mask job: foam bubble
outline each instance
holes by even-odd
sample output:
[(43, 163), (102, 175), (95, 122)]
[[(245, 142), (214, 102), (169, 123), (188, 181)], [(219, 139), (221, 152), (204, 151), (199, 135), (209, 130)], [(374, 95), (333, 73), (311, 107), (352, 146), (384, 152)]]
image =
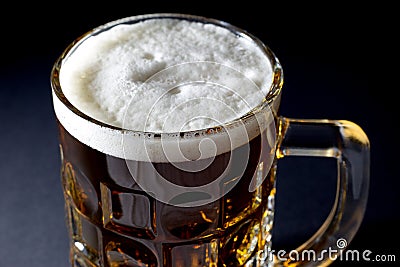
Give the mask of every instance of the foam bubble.
[[(271, 64), (259, 46), (249, 39), (235, 34), (227, 29), (211, 24), (168, 18), (146, 20), (132, 24), (120, 24), (88, 38), (69, 54), (63, 62), (60, 73), (60, 82), (64, 95), (79, 110), (89, 116), (106, 124), (130, 130), (161, 133), (198, 130), (220, 125), (242, 116), (261, 103), (272, 84), (272, 69)], [(103, 152), (120, 157), (125, 157), (121, 143), (121, 133), (78, 118), (76, 114), (62, 107), (62, 103), (54, 96), (54, 105), (57, 117), (66, 129), (80, 141)], [(136, 152), (129, 152), (131, 159), (144, 159), (143, 152), (139, 147)], [(152, 155), (150, 160), (161, 161), (166, 160), (165, 155)], [(225, 152), (232, 148), (230, 143), (217, 152)]]

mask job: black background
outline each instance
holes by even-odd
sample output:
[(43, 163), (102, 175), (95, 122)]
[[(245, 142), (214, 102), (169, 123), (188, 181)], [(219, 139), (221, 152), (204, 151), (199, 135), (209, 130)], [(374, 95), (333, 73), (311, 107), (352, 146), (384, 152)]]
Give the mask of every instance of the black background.
[[(338, 2), (314, 4), (300, 4), (264, 2), (262, 6), (255, 2), (248, 1), (224, 3), (197, 1), (176, 2), (132, 1), (123, 2), (113, 1), (109, 3), (50, 3), (45, 6), (35, 4), (11, 3), (3, 9), (1, 21), (0, 102), (0, 266), (68, 266), (68, 238), (64, 220), (63, 201), (59, 173), (59, 158), (57, 134), (51, 99), (49, 77), (52, 64), (70, 42), (92, 28), (112, 20), (128, 16), (150, 13), (166, 12), (194, 14), (223, 20), (244, 29), (258, 37), (274, 51), (283, 66), (285, 77), (281, 107), (281, 114), (288, 117), (346, 119), (357, 123), (366, 131), (371, 143), (371, 177), (369, 198), (364, 220), (358, 233), (349, 248), (362, 250), (369, 249), (375, 254), (396, 254), (397, 264), (400, 260), (399, 247), (397, 240), (400, 217), (398, 213), (399, 196), (396, 192), (400, 184), (394, 153), (397, 149), (396, 138), (398, 132), (394, 115), (396, 108), (395, 99), (387, 88), (371, 85), (371, 79), (385, 75), (377, 60), (380, 52), (371, 44), (377, 37), (371, 27), (375, 21), (375, 14), (365, 6), (350, 7), (345, 3)], [(283, 159), (278, 172), (278, 192), (274, 239), (276, 248), (294, 248), (315, 231), (329, 211), (333, 195), (334, 175), (329, 175), (332, 164), (328, 161), (296, 159)], [(351, 263), (335, 262), (336, 267)]]

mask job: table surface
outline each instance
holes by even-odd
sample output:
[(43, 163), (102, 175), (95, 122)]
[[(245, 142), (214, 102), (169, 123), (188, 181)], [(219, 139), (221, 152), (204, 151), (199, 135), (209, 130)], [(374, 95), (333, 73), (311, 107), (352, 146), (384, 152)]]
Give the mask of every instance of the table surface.
[[(60, 160), (55, 119), (52, 106), (49, 76), (53, 62), (69, 42), (91, 28), (113, 19), (130, 15), (159, 12), (159, 10), (142, 7), (133, 12), (113, 10), (88, 17), (85, 12), (75, 10), (75, 20), (68, 20), (68, 15), (36, 14), (40, 19), (27, 14), (27, 19), (36, 26), (35, 30), (21, 37), (11, 30), (6, 31), (17, 41), (4, 44), (12, 53), (5, 55), (0, 66), (0, 183), (0, 266), (68, 266), (68, 238), (65, 225), (63, 199), (59, 174)], [(362, 31), (362, 23), (347, 14), (341, 17), (341, 22), (332, 23), (331, 18), (309, 12), (305, 19), (299, 15), (299, 22), (280, 26), (280, 31), (264, 27), (266, 22), (259, 16), (249, 16), (254, 9), (236, 9), (230, 13), (198, 8), (194, 7), (166, 8), (162, 10), (202, 15), (221, 19), (248, 30), (270, 46), (282, 63), (286, 75), (280, 112), (287, 117), (346, 119), (358, 123), (368, 135), (371, 142), (371, 178), (369, 200), (364, 220), (359, 231), (350, 246), (354, 249), (368, 249), (374, 252), (388, 254), (398, 253), (399, 247), (393, 238), (385, 240), (387, 236), (398, 236), (399, 217), (398, 212), (399, 195), (396, 191), (400, 184), (395, 162), (391, 153), (396, 150), (392, 141), (397, 131), (393, 126), (395, 106), (391, 97), (381, 96), (380, 88), (373, 89), (369, 83), (369, 60), (362, 57), (368, 43)], [(288, 158), (281, 161), (278, 169), (274, 248), (292, 248), (304, 241), (317, 229), (327, 215), (333, 200), (335, 179), (331, 160)], [(56, 21), (58, 26), (55, 33), (49, 25)], [(315, 24), (322, 24), (322, 32)], [(345, 263), (335, 262), (339, 266)]]

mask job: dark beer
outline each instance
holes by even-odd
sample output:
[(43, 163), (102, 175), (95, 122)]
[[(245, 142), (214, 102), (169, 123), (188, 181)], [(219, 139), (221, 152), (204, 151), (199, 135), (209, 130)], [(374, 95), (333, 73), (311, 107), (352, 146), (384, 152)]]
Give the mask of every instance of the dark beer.
[[(179, 207), (158, 201), (139, 187), (128, 170), (125, 160), (99, 152), (80, 142), (72, 136), (59, 123), (62, 157), (62, 177), (68, 214), (69, 228), (72, 237), (71, 250), (71, 259), (75, 266), (232, 266), (253, 266), (261, 252), (268, 249), (272, 224), (275, 173), (273, 168), (260, 187), (253, 192), (248, 191), (252, 179), (260, 170), (263, 155), (262, 151), (261, 134), (249, 142), (250, 154), (244, 173), (235, 186), (225, 195), (217, 201), (199, 207)], [(152, 171), (153, 167), (165, 175), (174, 183), (183, 183), (181, 177), (188, 177), (186, 186), (197, 186), (199, 181), (210, 181), (210, 177), (218, 175), (227, 165), (232, 152), (234, 160), (241, 160), (241, 147), (232, 151), (216, 156), (212, 164), (200, 173), (184, 173), (171, 163), (135, 162), (139, 169)], [(224, 180), (225, 185), (230, 183), (232, 179), (238, 179), (233, 172), (228, 171)], [(144, 171), (142, 175), (153, 175)]]

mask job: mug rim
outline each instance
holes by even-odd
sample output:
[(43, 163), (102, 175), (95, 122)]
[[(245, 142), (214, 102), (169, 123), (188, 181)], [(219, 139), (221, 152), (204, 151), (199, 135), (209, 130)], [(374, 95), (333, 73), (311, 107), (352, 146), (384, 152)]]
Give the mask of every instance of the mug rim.
[[(143, 136), (156, 138), (174, 137), (178, 136), (183, 137), (202, 136), (226, 131), (225, 128), (233, 128), (237, 125), (241, 125), (247, 121), (252, 119), (259, 113), (266, 108), (272, 105), (273, 101), (280, 95), (283, 84), (283, 71), (280, 62), (271, 49), (258, 38), (245, 30), (222, 20), (189, 14), (177, 13), (153, 13), (149, 14), (130, 16), (114, 20), (91, 29), (77, 38), (68, 45), (54, 63), (50, 75), (50, 81), (52, 90), (60, 102), (76, 115), (89, 122), (95, 124), (100, 127), (119, 131), (125, 134), (136, 136)], [(237, 35), (253, 42), (259, 48), (270, 62), (272, 71), (272, 82), (267, 94), (261, 102), (255, 107), (240, 117), (234, 119), (223, 124), (205, 128), (193, 130), (174, 132), (167, 132), (145, 131), (126, 129), (100, 121), (86, 114), (73, 105), (64, 94), (59, 80), (61, 68), (65, 59), (83, 42), (87, 39), (111, 28), (118, 25), (125, 24), (132, 24), (151, 19), (176, 19), (211, 24), (227, 29)]]

